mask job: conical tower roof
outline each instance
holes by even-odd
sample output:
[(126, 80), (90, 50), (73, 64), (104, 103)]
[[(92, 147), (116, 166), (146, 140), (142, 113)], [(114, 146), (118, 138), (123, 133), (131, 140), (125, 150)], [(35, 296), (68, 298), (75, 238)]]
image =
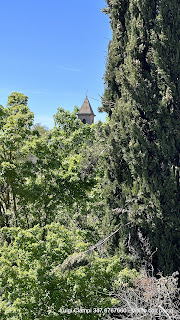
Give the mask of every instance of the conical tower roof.
[(83, 104), (82, 105), (80, 109), (78, 114), (90, 115), (94, 115), (95, 116), (92, 108), (89, 101), (87, 95), (86, 97)]

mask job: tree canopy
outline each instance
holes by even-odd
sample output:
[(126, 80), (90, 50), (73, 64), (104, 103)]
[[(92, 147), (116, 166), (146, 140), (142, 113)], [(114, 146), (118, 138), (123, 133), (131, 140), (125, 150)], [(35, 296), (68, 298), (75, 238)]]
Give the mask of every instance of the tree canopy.
[(107, 6), (103, 11), (109, 16), (112, 30), (112, 39), (109, 44), (106, 70), (104, 78), (105, 86), (101, 110), (106, 111), (108, 115), (106, 122), (89, 125), (80, 121), (77, 116), (78, 110), (76, 106), (72, 113), (59, 107), (54, 117), (54, 127), (50, 130), (40, 124), (34, 124), (34, 116), (28, 107), (28, 97), (22, 93), (14, 92), (9, 96), (6, 108), (0, 105), (0, 304), (0, 316), (1, 320), (86, 319), (123, 319), (146, 318), (168, 319), (179, 316), (179, 301), (178, 274), (180, 263), (180, 195), (179, 182), (180, 160), (179, 156), (180, 142), (179, 127), (180, 123), (180, 87), (179, 82), (180, 65), (179, 61), (180, 53), (180, 2), (165, 0), (106, 0)]

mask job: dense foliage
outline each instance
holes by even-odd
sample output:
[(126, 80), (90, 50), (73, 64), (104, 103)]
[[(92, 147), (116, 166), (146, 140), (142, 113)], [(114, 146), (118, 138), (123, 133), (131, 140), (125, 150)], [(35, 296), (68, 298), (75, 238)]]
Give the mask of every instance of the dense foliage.
[[(80, 312), (74, 313), (70, 310), (81, 308), (91, 309), (90, 314), (85, 315), (90, 319), (99, 319), (100, 313), (92, 310), (113, 306), (116, 301), (109, 293), (118, 274), (125, 266), (123, 257), (113, 256), (108, 256), (103, 245), (96, 247), (96, 243), (104, 236), (101, 227), (103, 216), (103, 201), (99, 196), (101, 189), (101, 180), (103, 176), (103, 161), (100, 162), (104, 147), (103, 137), (95, 144), (100, 132), (103, 132), (103, 124), (93, 125), (84, 125), (77, 117), (77, 108), (71, 113), (59, 108), (54, 118), (55, 124), (53, 130), (48, 130), (39, 124), (33, 125), (33, 114), (27, 106), (28, 98), (22, 94), (14, 92), (8, 98), (7, 108), (1, 107), (1, 119), (0, 142), (1, 153), (0, 158), (0, 186), (1, 190), (0, 199), (0, 240), (1, 244), (0, 257), (0, 319), (68, 319), (84, 319), (84, 314)], [(97, 249), (93, 249), (94, 244)]]
[[(121, 270), (120, 261), (117, 257), (106, 259), (100, 258), (94, 254), (89, 257), (78, 255), (78, 253), (85, 251), (88, 245), (87, 240), (85, 243), (83, 233), (81, 229), (69, 230), (58, 223), (53, 223), (46, 226), (46, 241), (43, 240), (43, 229), (38, 225), (25, 231), (20, 228), (10, 228), (4, 227), (1, 231), (1, 240), (0, 261), (1, 265), (0, 274), (1, 282), (0, 289), (1, 293), (0, 306), (0, 315), (1, 319), (67, 319), (67, 313), (63, 314), (63, 310), (79, 308), (83, 306), (87, 308), (101, 308), (112, 305), (111, 297), (107, 293), (111, 287), (111, 283), (116, 275), (117, 271)], [(69, 319), (84, 319), (82, 314), (75, 315), (70, 313)], [(91, 314), (89, 319), (97, 319), (98, 314)], [(11, 243), (4, 241), (7, 237), (10, 237)]]
[[(131, 319), (140, 316), (144, 319), (156, 315), (156, 319), (168, 319), (172, 316), (179, 317), (179, 294), (177, 273), (171, 274), (180, 268), (180, 213), (179, 164), (180, 138), (179, 132), (180, 118), (180, 65), (179, 61), (180, 53), (180, 2), (173, 0), (106, 0), (108, 6), (103, 11), (109, 15), (113, 36), (108, 48), (108, 56), (105, 77), (105, 90), (100, 110), (108, 113), (107, 122), (90, 125), (82, 123), (77, 117), (78, 107), (71, 113), (59, 107), (54, 118), (54, 127), (50, 130), (40, 124), (33, 124), (34, 114), (28, 109), (28, 97), (21, 93), (14, 92), (9, 96), (6, 108), (0, 105), (0, 302), (0, 316), (1, 320), (116, 319)], [(158, 270), (163, 273), (158, 277)]]
[(126, 249), (142, 262), (148, 264), (152, 262), (156, 270), (163, 270), (168, 275), (179, 268), (180, 260), (179, 249), (180, 245), (179, 238), (180, 231), (179, 155), (180, 148), (179, 131), (180, 94), (179, 77), (180, 73), (179, 64), (180, 47), (178, 39), (180, 34), (179, 19), (180, 2), (167, 0), (153, 1), (116, 0), (107, 2), (108, 6), (106, 11), (110, 17), (113, 34), (113, 38), (110, 44), (105, 79), (106, 85), (103, 109), (109, 113), (111, 119), (107, 136), (109, 147), (107, 155), (107, 177), (109, 181), (109, 186), (105, 195), (111, 208), (115, 210), (117, 223), (129, 223), (127, 228), (123, 230), (123, 238), (126, 234)]

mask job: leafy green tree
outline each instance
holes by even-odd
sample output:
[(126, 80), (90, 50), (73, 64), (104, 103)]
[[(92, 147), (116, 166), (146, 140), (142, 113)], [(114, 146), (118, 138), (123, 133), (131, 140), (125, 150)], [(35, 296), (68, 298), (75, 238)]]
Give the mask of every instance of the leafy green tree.
[[(178, 2), (165, 0), (157, 1), (131, 1), (107, 1), (108, 6), (107, 11), (110, 17), (113, 34), (113, 38), (110, 47), (107, 69), (105, 76), (106, 88), (104, 98), (104, 110), (108, 111), (106, 106), (107, 96), (111, 98), (108, 105), (112, 113), (107, 132), (109, 147), (107, 155), (107, 174), (109, 182), (105, 192), (105, 196), (114, 212), (114, 219), (125, 226), (121, 236), (124, 242), (126, 237), (126, 248), (142, 262), (151, 264), (152, 258), (154, 267), (162, 270), (166, 273), (171, 273), (179, 268), (179, 199), (179, 80), (179, 65), (178, 60), (180, 49), (178, 39), (180, 31), (179, 24), (179, 14), (180, 6)], [(147, 249), (149, 243), (151, 250)]]
[(33, 114), (27, 106), (27, 97), (22, 94), (15, 92), (9, 96), (7, 106), (6, 108), (1, 107), (1, 120), (0, 124), (1, 128), (0, 133), (0, 191), (1, 189), (0, 198), (0, 226), (9, 226), (11, 222), (15, 225), (18, 225), (18, 212), (17, 208), (18, 202), (24, 183), (26, 174), (24, 165), (27, 155), (27, 151), (25, 147), (26, 141), (28, 140), (31, 133), (31, 127), (33, 123)]
[(8, 97), (8, 106), (5, 108), (1, 107), (1, 121), (0, 144), (1, 152), (0, 163), (1, 179), (0, 183), (1, 187), (0, 216), (1, 226), (21, 226), (25, 228), (31, 227), (38, 223), (43, 227), (48, 223), (54, 221), (62, 210), (67, 213), (80, 211), (85, 215), (87, 214), (85, 209), (88, 197), (88, 193), (91, 187), (95, 182), (93, 177), (82, 178), (80, 163), (83, 157), (82, 152), (88, 145), (92, 144), (94, 137), (94, 128), (83, 124), (77, 117), (77, 107), (72, 114), (60, 108), (55, 116), (55, 126), (52, 130), (46, 131), (38, 126), (33, 126), (33, 115), (27, 107), (28, 98), (22, 94), (14, 92)]
[[(122, 265), (119, 258), (115, 257), (107, 259), (98, 257), (98, 255), (87, 256), (86, 259), (75, 259), (76, 256), (82, 256), (88, 245), (84, 240), (82, 229), (70, 230), (56, 223), (46, 226), (46, 241), (42, 241), (43, 228), (37, 225), (29, 230), (23, 230), (19, 228), (8, 228), (6, 227), (1, 229), (0, 270), (0, 315), (2, 320), (18, 319), (27, 320), (35, 319), (39, 320), (46, 319), (74, 319), (81, 320), (86, 316), (87, 319), (98, 319), (102, 316), (101, 312), (92, 312), (88, 315), (73, 312), (69, 314), (61, 312), (62, 309), (87, 308), (101, 308), (113, 306), (113, 301), (111, 297), (108, 293), (111, 289), (113, 281), (117, 278), (118, 273), (122, 270)], [(11, 237), (11, 243), (9, 244), (4, 240)]]
[(29, 171), (24, 188), (24, 193), (21, 198), (21, 202), (24, 212), (29, 211), (29, 225), (32, 226), (38, 222), (42, 227), (53, 221), (62, 215), (62, 211), (66, 213), (84, 211), (84, 216), (86, 211), (85, 209), (88, 197), (88, 193), (95, 181), (93, 177), (84, 179), (82, 177), (80, 164), (83, 156), (82, 152), (88, 145), (92, 143), (94, 135), (94, 131), (93, 127), (83, 125), (81, 121), (77, 119), (77, 111), (76, 107), (72, 114), (60, 108), (55, 116), (55, 127), (42, 136), (36, 135), (32, 136), (28, 143), (29, 157), (29, 161), (27, 164)]
[(12, 106), (25, 105), (27, 106), (28, 101), (28, 97), (26, 96), (22, 93), (13, 92), (13, 94), (12, 92), (8, 98), (7, 106)]

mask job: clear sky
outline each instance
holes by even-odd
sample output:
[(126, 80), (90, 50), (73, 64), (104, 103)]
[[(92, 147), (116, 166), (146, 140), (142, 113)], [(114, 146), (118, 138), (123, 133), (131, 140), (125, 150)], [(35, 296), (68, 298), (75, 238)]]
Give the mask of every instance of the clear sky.
[(98, 113), (97, 108), (101, 105), (100, 97), (103, 93), (104, 87), (103, 75), (104, 75), (107, 53), (108, 44), (111, 37), (111, 32), (108, 17), (100, 11), (105, 5), (105, 0), (71, 0), (67, 1), (59, 0), (8, 0), (1, 1), (0, 12), (1, 10), (0, 25), (1, 34), (0, 69), (0, 104), (6, 106), (8, 95), (14, 91), (21, 92), (29, 97), (28, 107), (35, 113), (35, 122), (38, 122), (51, 128), (53, 124), (53, 116), (59, 107), (72, 111), (75, 105), (81, 107), (87, 93), (97, 120), (105, 120), (106, 114), (102, 114)]

